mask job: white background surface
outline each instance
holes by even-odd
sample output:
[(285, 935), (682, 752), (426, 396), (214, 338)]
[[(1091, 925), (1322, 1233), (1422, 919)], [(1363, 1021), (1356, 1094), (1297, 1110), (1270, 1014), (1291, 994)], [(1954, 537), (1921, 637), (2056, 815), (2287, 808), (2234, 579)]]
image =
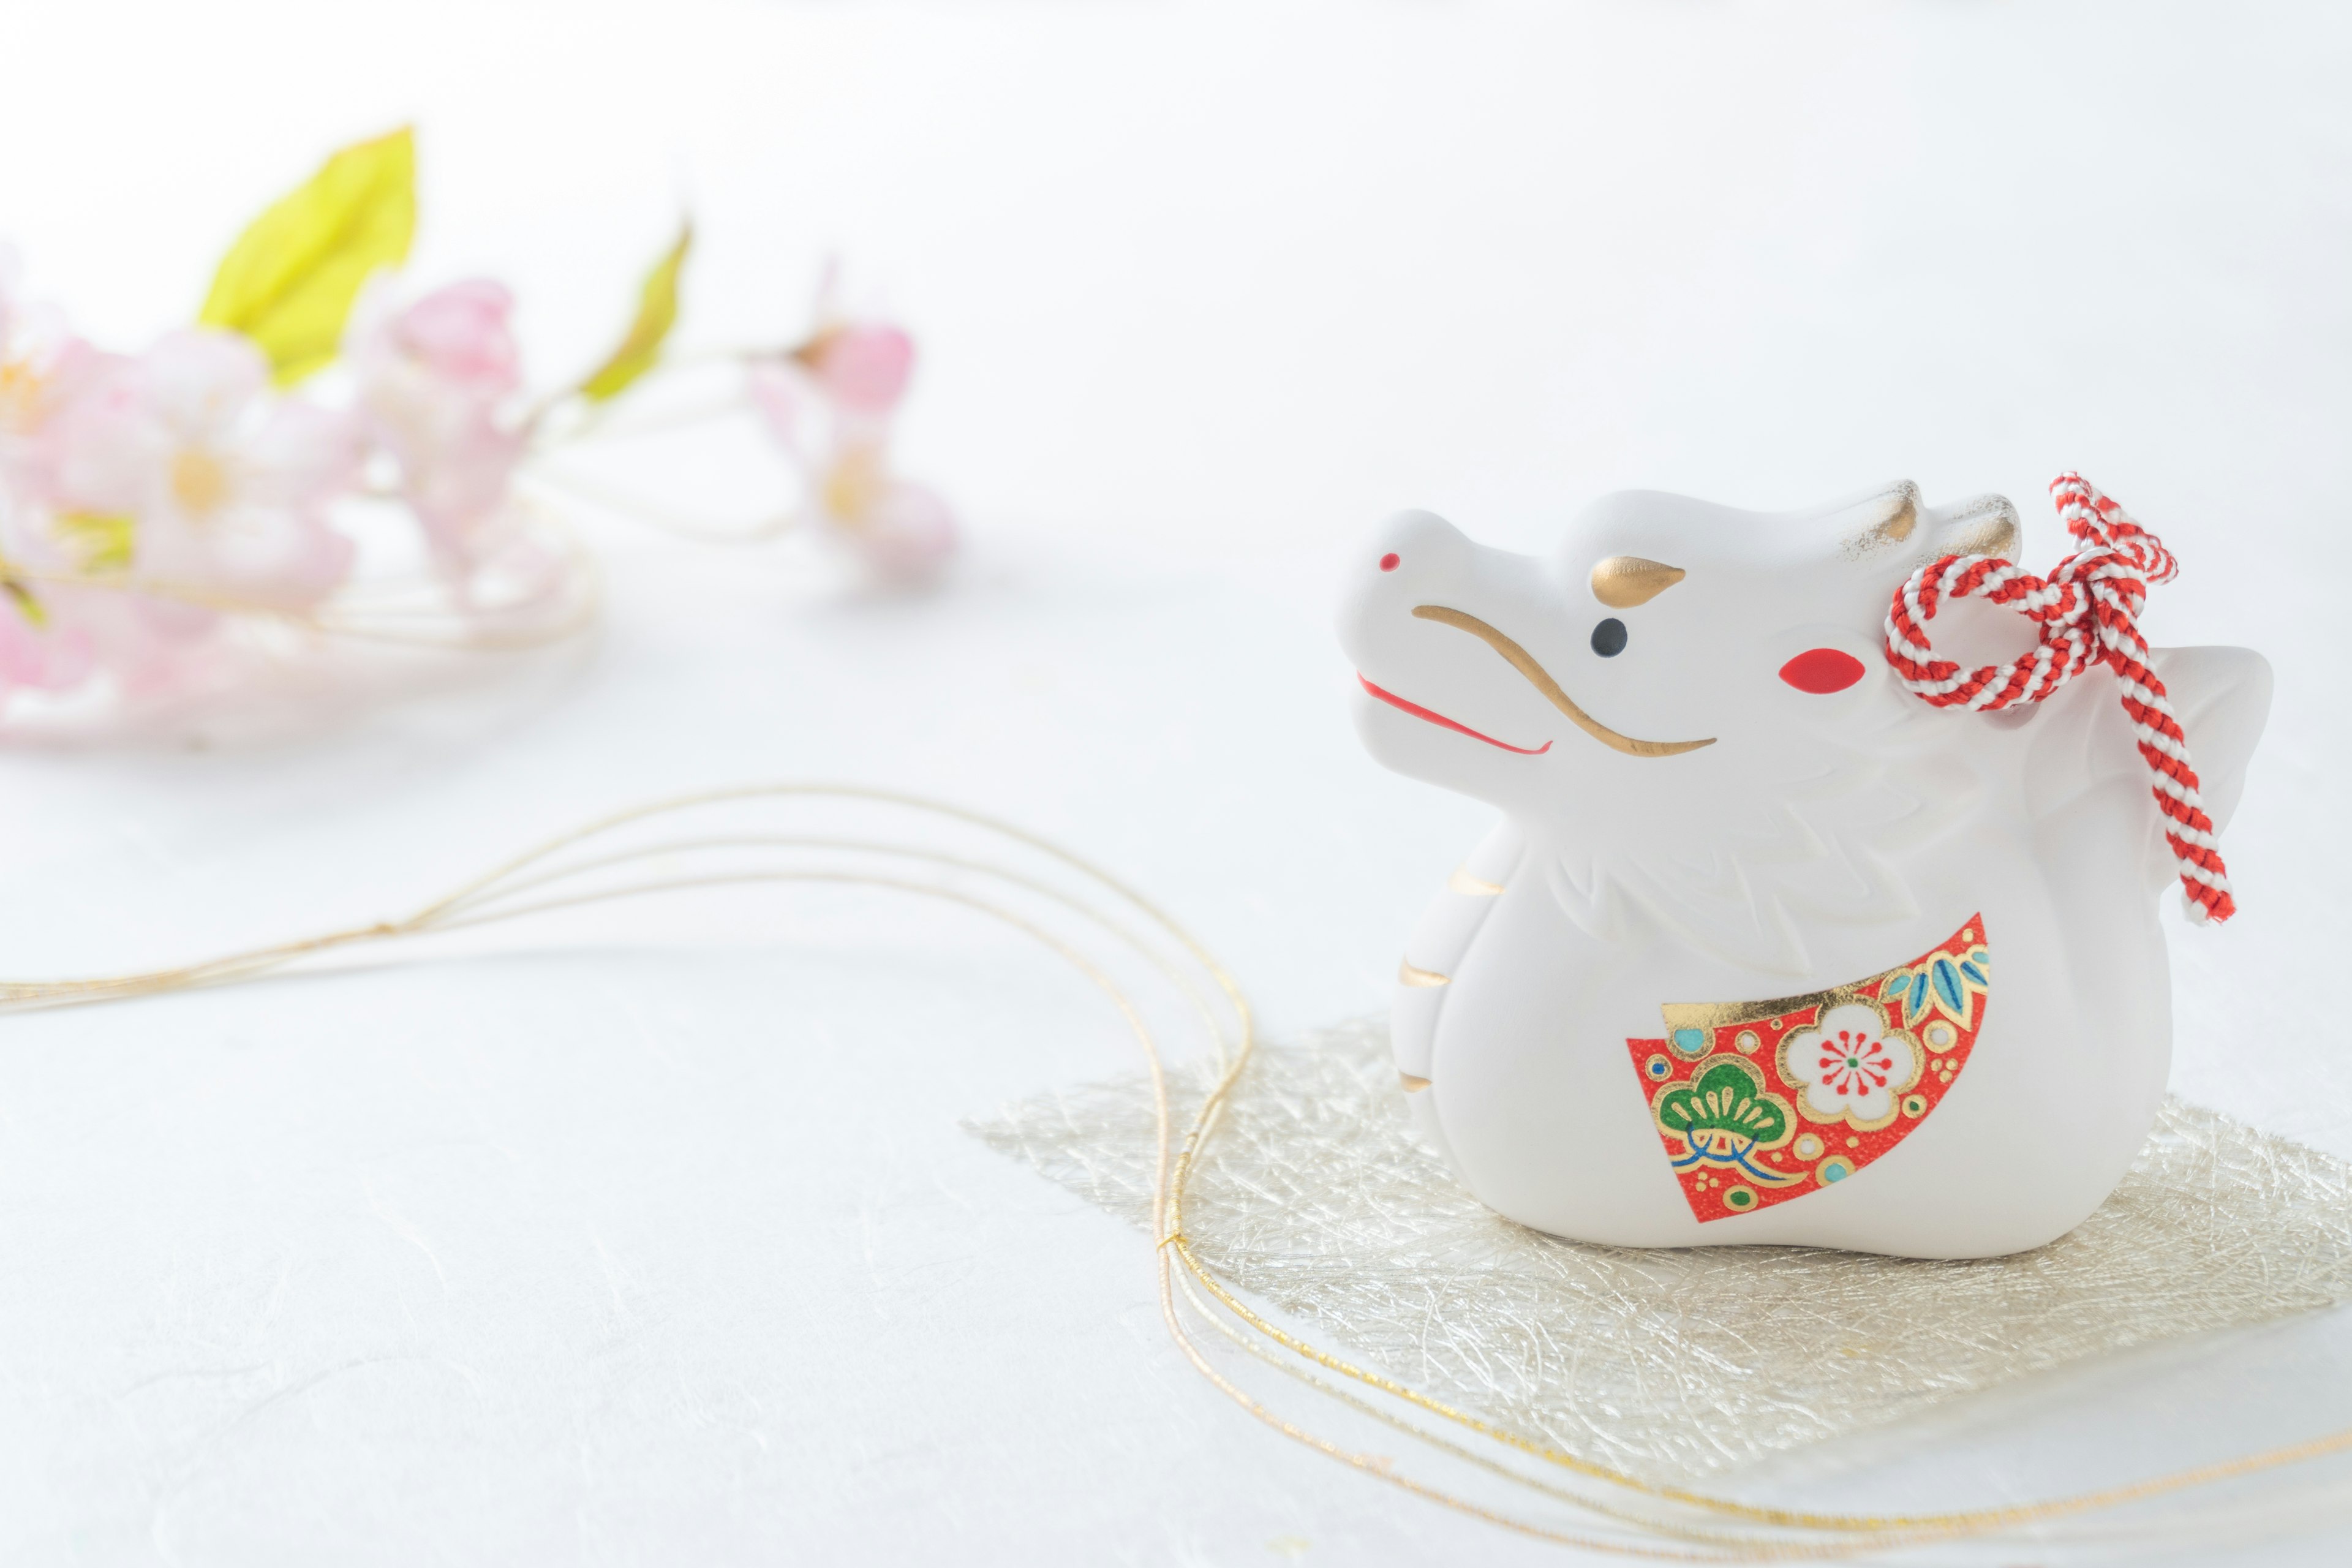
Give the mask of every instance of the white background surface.
[[(678, 4), (12, 7), (0, 32), (0, 226), (86, 329), (126, 347), (185, 317), (236, 226), (334, 144), (413, 117), (422, 128), (425, 279), (490, 270), (518, 288), (533, 363), (551, 381), (598, 354), (683, 201), (702, 225), (685, 339), (715, 345), (789, 335), (827, 249), (923, 342), (907, 461), (960, 503), (974, 545), (943, 592), (910, 601), (835, 594), (788, 551), (743, 556), (604, 527), (610, 609), (589, 646), (504, 667), (478, 690), (350, 704), (320, 728), (0, 754), (0, 968), (19, 978), (155, 963), (403, 909), (539, 835), (636, 798), (769, 776), (853, 777), (950, 794), (1055, 833), (1152, 889), (1238, 969), (1278, 1034), (1380, 1006), (1404, 925), (1484, 824), (1481, 810), (1377, 773), (1349, 734), (1327, 604), (1352, 534), (1399, 505), (1431, 505), (1485, 540), (1532, 549), (1591, 494), (1638, 484), (1780, 509), (1908, 475), (1937, 500), (1994, 488), (2019, 500), (2037, 567), (2060, 552), (2041, 487), (2077, 467), (2161, 532), (2186, 564), (2150, 610), (2154, 640), (2246, 642), (2277, 664), (2279, 700), (2229, 852), (2244, 916), (2175, 941), (2181, 1091), (2351, 1156), (2352, 1060), (2318, 1019), (2342, 966), (2346, 429), (2352, 425), (2352, 24), (2319, 5), (1057, 5), (926, 8)], [(809, 898), (764, 902), (722, 943), (516, 942), (501, 956), (7, 1021), (0, 1070), (0, 1558), (21, 1563), (1429, 1562), (1548, 1555), (1389, 1492), (1253, 1427), (1182, 1367), (1159, 1329), (1142, 1240), (971, 1142), (956, 1123), (1003, 1100), (1133, 1065), (1113, 1018), (1057, 970), (964, 924)], [(2192, 1377), (2234, 1417), (2173, 1404), (2131, 1426), (2237, 1447), (2345, 1424), (2343, 1352), (2314, 1330), (2295, 1373)], [(2107, 1474), (2093, 1434), (2032, 1463), (1937, 1472), (2024, 1494)], [(2264, 1546), (2264, 1561), (2335, 1561), (2325, 1522)]]

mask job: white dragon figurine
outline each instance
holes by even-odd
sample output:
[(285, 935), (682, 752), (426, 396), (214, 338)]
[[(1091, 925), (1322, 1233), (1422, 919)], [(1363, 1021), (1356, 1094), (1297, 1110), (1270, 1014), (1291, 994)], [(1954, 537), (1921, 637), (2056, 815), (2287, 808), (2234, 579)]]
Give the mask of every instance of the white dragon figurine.
[[(1891, 595), (1916, 568), (1948, 553), (2015, 556), (2018, 514), (1999, 496), (1931, 510), (1908, 483), (1801, 514), (1757, 515), (1665, 494), (1630, 491), (1591, 504), (1549, 562), (1482, 547), (1425, 511), (1397, 516), (1362, 550), (1340, 614), (1341, 641), (1360, 673), (1357, 724), (1384, 765), (1493, 804), (1506, 817), (1457, 869), (1407, 942), (1391, 1016), (1394, 1056), (1416, 1127), (1484, 1203), (1530, 1227), (1621, 1245), (1799, 1244), (1944, 1258), (2008, 1254), (2058, 1237), (2100, 1205), (2142, 1147), (2169, 1071), (2169, 976), (2155, 895), (2174, 869), (2113, 674), (2095, 668), (2042, 704), (1993, 714), (1929, 708), (1896, 681), (1881, 642)], [(2270, 667), (2249, 649), (2157, 649), (2217, 828), (2233, 810), (2269, 705)], [(1974, 602), (1952, 606), (1937, 637), (2016, 651), (2034, 628)]]

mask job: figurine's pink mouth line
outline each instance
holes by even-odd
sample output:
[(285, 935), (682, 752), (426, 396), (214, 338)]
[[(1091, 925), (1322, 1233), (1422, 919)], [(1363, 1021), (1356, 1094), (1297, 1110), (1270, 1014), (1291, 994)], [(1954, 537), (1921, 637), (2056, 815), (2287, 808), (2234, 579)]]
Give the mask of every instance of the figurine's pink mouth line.
[(1365, 690), (1375, 698), (1415, 717), (1512, 752), (1523, 755), (1538, 755), (1549, 752), (1553, 742), (1547, 741), (1541, 747), (1528, 748), (1515, 746), (1478, 731), (1443, 715), (1402, 698), (1376, 685), (1360, 672), (1359, 679)]

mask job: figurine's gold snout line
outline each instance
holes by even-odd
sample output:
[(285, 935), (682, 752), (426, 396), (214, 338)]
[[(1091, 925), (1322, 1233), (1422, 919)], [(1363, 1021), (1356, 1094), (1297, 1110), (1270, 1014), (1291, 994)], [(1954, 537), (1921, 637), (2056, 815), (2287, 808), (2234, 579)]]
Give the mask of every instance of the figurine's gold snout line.
[(1456, 627), (1486, 641), (1572, 722), (1593, 738), (1624, 754), (1644, 757), (1665, 757), (1688, 752), (1715, 743), (1715, 738), (1677, 742), (1645, 741), (1629, 737), (1598, 721), (1581, 709), (1532, 656), (1506, 634), (1475, 616), (1444, 605), (1422, 605), (1411, 611), (1413, 616)]

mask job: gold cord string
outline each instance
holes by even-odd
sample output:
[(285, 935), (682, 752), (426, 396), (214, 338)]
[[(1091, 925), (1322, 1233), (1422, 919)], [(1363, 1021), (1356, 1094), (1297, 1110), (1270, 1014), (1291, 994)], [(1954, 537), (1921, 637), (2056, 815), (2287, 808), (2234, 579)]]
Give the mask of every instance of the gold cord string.
[[(758, 785), (676, 797), (619, 812), (545, 841), (402, 920), (383, 921), (163, 970), (61, 981), (0, 983), (0, 1011), (85, 1004), (243, 981), (318, 954), (382, 940), (461, 930), (589, 903), (693, 888), (768, 882), (856, 885), (942, 900), (989, 916), (1043, 945), (1106, 994), (1143, 1050), (1152, 1089), (1155, 1120), (1154, 1250), (1162, 1317), (1181, 1354), (1220, 1392), (1281, 1435), (1399, 1489), (1525, 1535), (1601, 1552), (1683, 1562), (1843, 1557), (1864, 1551), (1973, 1535), (2116, 1507), (2352, 1448), (2352, 1429), (2138, 1482), (2027, 1504), (1917, 1514), (1849, 1514), (1769, 1508), (1641, 1479), (1533, 1441), (1326, 1352), (1273, 1324), (1234, 1295), (1198, 1258), (1181, 1226), (1186, 1184), (1255, 1048), (1254, 1017), (1237, 981), (1186, 929), (1130, 885), (1050, 840), (980, 812), (899, 792), (833, 783)], [(938, 884), (859, 871), (793, 869), (677, 877), (553, 895), (564, 882), (656, 857), (748, 848), (828, 851), (881, 856), (980, 877), (1048, 900), (1139, 955), (1177, 991), (1203, 1023), (1219, 1071), (1177, 1146), (1161, 1050), (1135, 1000), (1108, 972), (1037, 922), (993, 900)], [(884, 805), (973, 827), (1059, 862), (1141, 916), (1209, 979), (1211, 991), (1137, 931), (1049, 884), (986, 861), (876, 839), (800, 835), (728, 835), (658, 842), (568, 865), (556, 860), (562, 852), (652, 819), (727, 804), (793, 799)], [(1539, 1494), (1646, 1532), (1685, 1540), (1706, 1551), (1567, 1532), (1509, 1515), (1400, 1472), (1387, 1458), (1354, 1451), (1289, 1422), (1216, 1370), (1176, 1309), (1180, 1279), (1187, 1304), (1234, 1344), (1331, 1397)], [(1727, 1535), (1626, 1510), (1522, 1474), (1345, 1391), (1250, 1342), (1248, 1335), (1531, 1459), (1664, 1504), (1790, 1534)], [(1232, 1011), (1232, 1035), (1212, 1004), (1213, 993)]]

